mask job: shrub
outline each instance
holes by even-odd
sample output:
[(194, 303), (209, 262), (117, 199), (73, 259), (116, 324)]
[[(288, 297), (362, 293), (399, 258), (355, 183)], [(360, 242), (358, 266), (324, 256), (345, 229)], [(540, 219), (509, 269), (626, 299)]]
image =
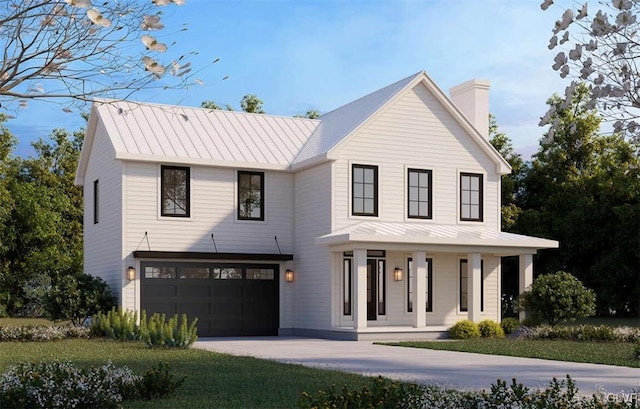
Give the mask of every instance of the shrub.
[(105, 336), (117, 340), (123, 341), (136, 340), (140, 338), (140, 329), (138, 325), (138, 317), (136, 312), (129, 310), (117, 309), (113, 308), (105, 314), (99, 312), (94, 318), (91, 328), (91, 334), (99, 336)]
[(477, 338), (481, 336), (480, 331), (477, 324), (469, 320), (461, 320), (452, 326), (449, 330), (449, 334), (450, 338), (455, 339), (464, 339)]
[(23, 408), (119, 408), (123, 399), (123, 395), (130, 395), (136, 388), (139, 377), (126, 367), (116, 368), (109, 362), (100, 368), (79, 369), (69, 362), (55, 362), (51, 363), (24, 363), (13, 366), (0, 377), (0, 407)]
[(386, 380), (381, 376), (373, 380), (370, 388), (366, 386), (359, 390), (350, 391), (345, 385), (339, 393), (333, 384), (328, 391), (319, 390), (314, 396), (304, 391), (298, 402), (298, 408), (348, 408), (356, 409), (365, 408), (369, 409), (380, 408), (419, 408), (426, 407), (425, 402), (426, 390), (424, 386), (413, 384), (400, 383)]
[(634, 338), (636, 333), (640, 332), (630, 327), (626, 327), (614, 328), (606, 325), (598, 326), (589, 325), (571, 326), (559, 326), (553, 327), (545, 325), (532, 328), (530, 338), (541, 339), (564, 340), (595, 342), (634, 342)]
[(640, 342), (634, 346), (634, 350), (633, 355), (634, 353), (634, 359), (639, 360), (640, 360)]
[(69, 325), (53, 325), (49, 326), (43, 325), (37, 326), (4, 326), (0, 327), (0, 341), (50, 341), (71, 338), (89, 338), (90, 331), (88, 327)]
[(554, 326), (561, 322), (590, 316), (595, 313), (595, 296), (593, 291), (586, 288), (577, 278), (566, 272), (560, 271), (553, 274), (541, 275), (520, 297), (521, 308), (526, 310), (534, 317), (545, 321)]
[(177, 314), (167, 321), (165, 314), (160, 314), (154, 313), (147, 321), (145, 312), (142, 313), (140, 325), (140, 338), (150, 347), (156, 347), (179, 348), (185, 349), (191, 346), (197, 338), (197, 318), (195, 318), (190, 325), (188, 322), (186, 314), (182, 314), (179, 321)]
[(115, 306), (115, 300), (108, 285), (100, 278), (85, 274), (81, 274), (76, 276), (70, 275), (64, 276), (53, 283), (45, 298), (44, 306), (48, 316), (55, 320), (70, 319), (79, 326), (90, 316), (95, 314), (100, 311), (108, 311)]
[(486, 319), (478, 323), (478, 328), (482, 337), (491, 338), (501, 338), (505, 335), (501, 325), (491, 320)]
[(139, 396), (143, 399), (148, 400), (167, 397), (171, 395), (177, 388), (181, 386), (185, 379), (185, 377), (174, 379), (175, 375), (171, 374), (167, 362), (159, 362), (157, 367), (153, 367), (145, 372), (145, 373), (138, 381), (138, 388)]
[(500, 324), (505, 334), (510, 334), (517, 329), (520, 325), (519, 321), (515, 318), (506, 318), (502, 320)]

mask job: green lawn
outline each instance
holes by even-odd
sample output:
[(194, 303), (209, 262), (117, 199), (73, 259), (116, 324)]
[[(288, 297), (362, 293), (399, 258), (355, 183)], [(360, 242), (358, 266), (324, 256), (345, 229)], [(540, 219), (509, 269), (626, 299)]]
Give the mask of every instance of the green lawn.
[(124, 343), (108, 340), (81, 340), (76, 339), (50, 342), (0, 342), (0, 374), (11, 364), (22, 361), (68, 360), (83, 365), (101, 365), (110, 360), (118, 366), (125, 365), (140, 374), (159, 361), (167, 361), (174, 373), (187, 376), (185, 383), (177, 390), (174, 397), (162, 400), (125, 402), (125, 408), (206, 408), (213, 407), (236, 408), (276, 408), (295, 407), (301, 391), (314, 392), (320, 389), (327, 389), (332, 383), (338, 386), (347, 385), (352, 388), (359, 388), (369, 384), (371, 378), (335, 371), (328, 371), (246, 357), (239, 357), (193, 349), (179, 350), (147, 349), (142, 343)]
[(640, 368), (640, 361), (633, 359), (633, 351), (634, 345), (630, 343), (600, 342), (583, 342), (559, 340), (529, 340), (495, 339), (480, 338), (466, 340), (444, 341), (424, 341), (385, 343), (387, 345), (409, 347), (477, 353), (493, 355), (500, 355), (537, 358), (562, 361), (593, 363)]
[(49, 325), (54, 324), (50, 320), (43, 318), (0, 318), (0, 326), (30, 326)]

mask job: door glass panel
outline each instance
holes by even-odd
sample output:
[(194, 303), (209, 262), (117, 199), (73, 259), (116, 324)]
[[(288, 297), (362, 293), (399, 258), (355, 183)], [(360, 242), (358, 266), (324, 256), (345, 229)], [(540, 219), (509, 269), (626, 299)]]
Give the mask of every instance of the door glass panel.
[(343, 314), (349, 316), (351, 315), (351, 261), (350, 259), (345, 259), (343, 267)]
[(377, 311), (379, 315), (386, 315), (386, 302), (385, 297), (386, 299), (385, 288), (385, 260), (378, 260), (377, 267), (377, 275), (378, 273), (377, 281), (378, 287), (377, 291), (378, 303), (378, 311)]

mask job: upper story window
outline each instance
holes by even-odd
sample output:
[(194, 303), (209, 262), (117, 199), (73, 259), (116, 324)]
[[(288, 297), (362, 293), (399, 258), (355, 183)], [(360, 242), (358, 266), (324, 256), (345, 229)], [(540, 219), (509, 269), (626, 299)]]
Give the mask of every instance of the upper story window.
[(483, 174), (464, 173), (460, 173), (460, 221), (483, 221)]
[(432, 170), (408, 169), (408, 217), (410, 218), (431, 219), (432, 217)]
[(238, 220), (264, 220), (264, 172), (238, 171)]
[(188, 167), (166, 166), (161, 166), (161, 216), (176, 217), (190, 217), (190, 170)]
[(96, 179), (93, 184), (93, 219), (94, 224), (98, 224), (99, 222), (99, 181), (100, 180)]
[(361, 216), (378, 216), (378, 167), (369, 165), (358, 165), (354, 164), (352, 167), (352, 215)]

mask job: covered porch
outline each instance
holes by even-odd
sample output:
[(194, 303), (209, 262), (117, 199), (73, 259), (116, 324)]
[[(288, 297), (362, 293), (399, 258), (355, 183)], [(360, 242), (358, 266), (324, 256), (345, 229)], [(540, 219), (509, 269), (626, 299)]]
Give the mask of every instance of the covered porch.
[(350, 339), (422, 339), (442, 337), (451, 325), (464, 318), (477, 322), (486, 319), (501, 321), (501, 256), (519, 256), (519, 292), (524, 291), (533, 281), (533, 255), (541, 248), (557, 248), (557, 241), (480, 229), (474, 226), (446, 226), (366, 222), (317, 238), (316, 243), (328, 246), (334, 260), (332, 305), (333, 309), (332, 330), (339, 337)]

